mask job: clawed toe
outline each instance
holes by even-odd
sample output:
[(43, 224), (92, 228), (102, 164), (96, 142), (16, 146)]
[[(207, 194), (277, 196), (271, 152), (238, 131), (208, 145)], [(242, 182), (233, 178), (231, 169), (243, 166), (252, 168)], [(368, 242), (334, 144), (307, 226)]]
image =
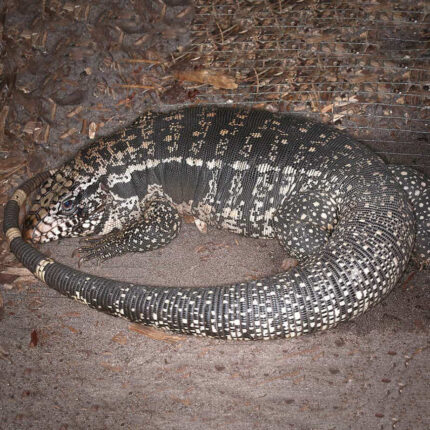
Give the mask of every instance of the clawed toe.
[(95, 235), (93, 236), (89, 236), (80, 238), (79, 240), (79, 244), (91, 244), (99, 242), (103, 237), (104, 236), (99, 235)]
[(105, 254), (102, 247), (95, 240), (92, 245), (84, 246), (79, 247), (73, 250), (72, 254), (72, 258), (79, 257), (78, 264), (79, 269), (84, 262), (92, 260), (96, 260), (97, 266), (100, 266), (102, 261), (104, 261), (109, 258)]
[(101, 259), (96, 256), (92, 255), (87, 255), (85, 256), (81, 256), (78, 261), (78, 268), (82, 268), (81, 267), (83, 263), (91, 260), (95, 260), (97, 268), (98, 267), (100, 267), (102, 262), (106, 260), (107, 259)]

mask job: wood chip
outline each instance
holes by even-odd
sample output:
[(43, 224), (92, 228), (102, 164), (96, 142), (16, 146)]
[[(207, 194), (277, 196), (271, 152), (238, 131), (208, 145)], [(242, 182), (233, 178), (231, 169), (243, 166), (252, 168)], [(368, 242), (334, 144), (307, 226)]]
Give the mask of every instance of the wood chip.
[(78, 330), (72, 326), (68, 325), (64, 325), (64, 327), (71, 331), (71, 332), (76, 334), (79, 333), (79, 330)]
[(60, 136), (60, 139), (65, 139), (69, 137), (79, 131), (75, 128), (71, 128), (68, 130)]
[(207, 223), (204, 222), (199, 219), (195, 219), (195, 221), (194, 221), (197, 228), (201, 233), (206, 234), (207, 232)]
[(34, 133), (36, 130), (40, 130), (42, 127), (42, 123), (37, 121), (28, 121), (25, 125), (23, 131), (24, 133), (29, 134), (34, 134)]
[(181, 19), (192, 12), (194, 8), (193, 6), (187, 6), (183, 11), (179, 12), (176, 16), (177, 19)]
[(81, 106), (78, 106), (71, 111), (66, 115), (69, 119), (70, 118), (78, 114), (83, 110), (83, 106), (79, 105)]
[(38, 343), (38, 334), (36, 330), (33, 330), (31, 333), (31, 339), (29, 345), (30, 348), (36, 347)]
[(48, 123), (45, 128), (45, 130), (43, 136), (43, 140), (45, 143), (48, 142), (50, 131), (50, 126)]
[(134, 42), (134, 45), (137, 46), (138, 46), (144, 43), (149, 40), (150, 36), (151, 37), (149, 33), (147, 33), (145, 34)]
[(174, 76), (179, 80), (211, 85), (216, 88), (221, 89), (237, 89), (238, 85), (233, 78), (229, 76), (222, 73), (218, 73), (202, 69), (204, 70), (190, 70), (180, 71), (174, 72)]
[(104, 368), (113, 372), (118, 373), (122, 371), (122, 367), (118, 366), (112, 365), (106, 362), (100, 362), (100, 365)]
[(321, 113), (325, 113), (329, 112), (333, 110), (333, 104), (330, 104), (326, 106), (321, 109)]
[(0, 144), (2, 144), (4, 139), (4, 132), (6, 120), (7, 117), (9, 112), (9, 106), (3, 106), (3, 107), (0, 113)]
[(113, 87), (115, 88), (134, 89), (157, 90), (159, 90), (159, 88), (151, 85), (135, 84), (114, 84)]
[(123, 59), (119, 61), (121, 62), (128, 63), (137, 63), (154, 64), (162, 64), (162, 62), (157, 60), (143, 59)]
[(84, 135), (86, 135), (88, 132), (88, 123), (87, 119), (84, 118), (82, 121), (82, 124), (80, 133)]
[(97, 129), (97, 124), (95, 122), (91, 122), (89, 125), (88, 130), (88, 134), (90, 139), (94, 139)]
[(127, 336), (123, 333), (117, 333), (112, 339), (112, 341), (117, 343), (121, 345), (123, 345), (127, 344)]
[(164, 331), (152, 327), (135, 324), (129, 324), (129, 330), (141, 334), (150, 338), (154, 340), (158, 340), (170, 343), (175, 343), (185, 339), (181, 338), (183, 337), (176, 336)]

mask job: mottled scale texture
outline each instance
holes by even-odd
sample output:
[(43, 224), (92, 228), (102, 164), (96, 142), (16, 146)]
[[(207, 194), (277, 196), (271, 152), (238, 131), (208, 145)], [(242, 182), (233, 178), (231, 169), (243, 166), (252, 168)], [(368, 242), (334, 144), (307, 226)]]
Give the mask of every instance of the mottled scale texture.
[(392, 165), (388, 167), (390, 171), (407, 194), (414, 210), (416, 222), (416, 233), (415, 244), (413, 254), (414, 259), (420, 264), (424, 266), (430, 265), (430, 180), (424, 174), (409, 167)]
[[(93, 142), (51, 176), (41, 188), (26, 223), (34, 241), (44, 242), (62, 237), (91, 234), (106, 235), (92, 240), (79, 250), (85, 259), (96, 257), (103, 259), (129, 251), (144, 251), (165, 245), (176, 236), (180, 223), (178, 214), (190, 214), (208, 224), (255, 238), (277, 238), (288, 253), (299, 259), (300, 264), (286, 272), (260, 280), (205, 288), (161, 288), (121, 283), (74, 272), (63, 276), (64, 265), (48, 264), (44, 278), (48, 284), (66, 294), (92, 306), (135, 321), (166, 328), (177, 332), (233, 339), (269, 339), (289, 337), (329, 328), (359, 315), (382, 299), (396, 284), (404, 271), (414, 245), (421, 261), (429, 259), (429, 180), (416, 172), (400, 167), (387, 168), (382, 160), (365, 147), (338, 130), (300, 117), (255, 110), (208, 107), (192, 107), (166, 113), (147, 112), (123, 130)], [(415, 239), (416, 219), (420, 228)]]

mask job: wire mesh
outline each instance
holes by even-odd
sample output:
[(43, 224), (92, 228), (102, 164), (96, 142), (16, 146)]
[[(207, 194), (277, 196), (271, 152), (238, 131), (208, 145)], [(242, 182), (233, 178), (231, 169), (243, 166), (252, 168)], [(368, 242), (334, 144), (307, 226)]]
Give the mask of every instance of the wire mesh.
[(237, 88), (222, 89), (202, 83), (184, 82), (186, 89), (193, 92), (194, 103), (242, 104), (307, 115), (343, 128), (367, 144), (389, 162), (412, 165), (430, 175), (430, 32), (428, 3), (419, 1), (415, 2), (404, 1), (356, 2), (303, 0), (299, 2), (259, 0), (217, 0), (209, 2), (197, 0), (196, 13), (191, 30), (192, 42), (181, 52), (173, 56), (172, 61), (176, 69), (202, 70), (234, 79)]

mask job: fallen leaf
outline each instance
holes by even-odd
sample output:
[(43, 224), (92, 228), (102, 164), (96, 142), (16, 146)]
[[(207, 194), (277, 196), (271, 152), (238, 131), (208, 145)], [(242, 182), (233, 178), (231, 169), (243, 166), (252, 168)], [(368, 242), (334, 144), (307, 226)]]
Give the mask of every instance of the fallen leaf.
[(13, 282), (14, 280), (18, 278), (18, 275), (10, 274), (8, 274), (3, 272), (1, 273), (0, 274), (0, 284), (9, 284)]
[(237, 89), (238, 85), (233, 78), (222, 73), (218, 73), (202, 69), (204, 70), (192, 70), (180, 71), (174, 72), (174, 75), (177, 79), (185, 81), (201, 83), (202, 84), (208, 84), (221, 89)]
[(21, 158), (16, 156), (13, 156), (8, 158), (2, 159), (0, 159), (0, 174), (7, 174), (5, 173), (13, 172), (17, 170), (25, 165), (25, 160)]
[(33, 275), (27, 268), (21, 267), (9, 267), (7, 268), (0, 273), (5, 274), (7, 274), (21, 276), (27, 276), (32, 277)]

